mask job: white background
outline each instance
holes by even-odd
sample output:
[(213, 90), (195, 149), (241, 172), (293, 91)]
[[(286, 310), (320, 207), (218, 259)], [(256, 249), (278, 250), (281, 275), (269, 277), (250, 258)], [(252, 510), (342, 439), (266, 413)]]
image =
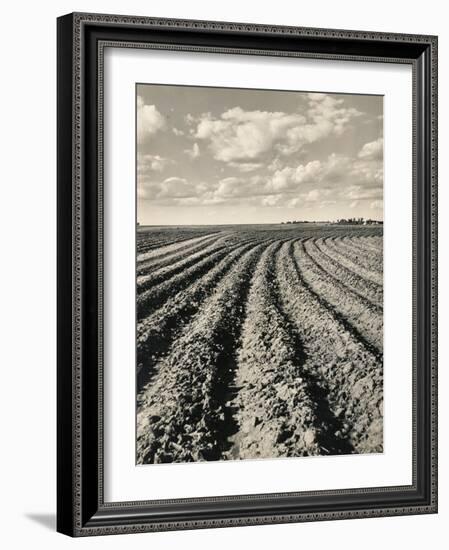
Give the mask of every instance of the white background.
[[(444, 2), (413, 1), (398, 3), (382, 0), (369, 4), (358, 1), (298, 3), (284, 0), (257, 2), (236, 0), (218, 2), (165, 0), (161, 2), (118, 0), (79, 2), (61, 0), (53, 3), (8, 3), (3, 9), (2, 43), (1, 130), (2, 141), (0, 227), (2, 260), (1, 271), (1, 412), (1, 543), (6, 548), (65, 548), (75, 546), (86, 548), (141, 548), (146, 544), (154, 549), (167, 548), (271, 548), (281, 545), (296, 547), (363, 549), (400, 547), (405, 549), (442, 548), (449, 518), (449, 448), (444, 421), (449, 415), (449, 400), (441, 398), (440, 477), (440, 512), (438, 516), (418, 516), (277, 526), (254, 527), (73, 540), (54, 533), (55, 489), (55, 306), (55, 108), (56, 16), (77, 10), (175, 17), (214, 19), (386, 31), (440, 34), (440, 122), (449, 120), (448, 104), (442, 100), (449, 96), (449, 34)], [(449, 146), (449, 128), (440, 123), (440, 243), (444, 243), (449, 230), (448, 203), (448, 165), (445, 154)], [(449, 383), (447, 344), (449, 294), (447, 285), (440, 285), (440, 365), (440, 394), (444, 397)], [(440, 281), (449, 279), (449, 262), (447, 247), (440, 246)]]
[[(105, 340), (104, 368), (105, 393), (105, 500), (110, 502), (259, 493), (301, 491), (412, 484), (411, 432), (412, 302), (412, 199), (411, 174), (412, 136), (411, 96), (412, 70), (408, 65), (259, 57), (108, 48), (105, 57), (105, 152)], [(273, 460), (220, 461), (210, 463), (135, 466), (135, 372), (124, 365), (135, 365), (135, 188), (122, 182), (135, 181), (135, 81), (180, 84), (210, 85), (265, 89), (275, 85), (278, 89), (313, 90), (358, 93), (375, 93), (384, 96), (384, 183), (385, 224), (384, 247), (385, 288), (384, 293), (384, 453), (378, 454)]]

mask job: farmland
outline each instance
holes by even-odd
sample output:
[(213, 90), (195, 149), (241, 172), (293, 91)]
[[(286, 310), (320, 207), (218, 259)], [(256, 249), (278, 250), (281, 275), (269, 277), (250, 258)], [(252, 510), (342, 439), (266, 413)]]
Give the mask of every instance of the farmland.
[(137, 436), (136, 459), (138, 464), (287, 457), (383, 452), (383, 226), (341, 225), (305, 223), (288, 225), (258, 225), (138, 227), (137, 238), (136, 308), (137, 314)]

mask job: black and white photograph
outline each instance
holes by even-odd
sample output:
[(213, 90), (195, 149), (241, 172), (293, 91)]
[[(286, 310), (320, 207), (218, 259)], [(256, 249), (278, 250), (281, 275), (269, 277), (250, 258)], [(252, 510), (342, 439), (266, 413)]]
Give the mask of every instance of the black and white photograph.
[[(200, 530), (205, 545), (272, 547), (289, 539), (329, 547), (339, 540), (378, 549), (392, 538), (387, 523), (402, 523), (405, 547), (425, 548), (442, 533), (438, 510), (438, 403), (438, 362), (438, 31), (445, 25), (422, 10), (415, 23), (391, 3), (373, 13), (329, 4), (296, 9), (286, 4), (233, 17), (220, 5), (180, 6), (171, 15), (139, 14), (70, 12), (57, 18), (56, 233), (56, 294), (56, 465), (37, 452), (35, 466), (57, 478), (56, 530), (71, 537), (129, 536), (151, 534), (153, 542), (179, 532), (178, 546), (199, 546), (193, 530)], [(16, 259), (26, 262), (19, 273), (28, 273), (30, 220), (50, 223), (55, 201), (41, 197), (48, 178), (27, 178), (37, 197), (22, 217), (23, 185), (16, 201), (8, 201), (9, 227), (19, 231)], [(52, 400), (42, 399), (53, 386), (36, 367), (40, 322), (28, 334), (31, 363), (24, 381), (8, 385), (52, 410)], [(53, 449), (47, 430), (22, 434), (30, 419), (12, 391), (8, 409), (23, 415), (6, 423), (19, 438), (10, 448)], [(29, 468), (29, 453), (14, 452), (21, 475), (41, 500), (50, 486), (46, 477)], [(9, 181), (15, 182), (18, 165), (35, 172), (39, 162), (23, 163), (23, 139), (19, 139), (22, 163), (14, 159)], [(48, 163), (48, 137), (27, 148)], [(37, 119), (51, 120), (37, 105), (56, 104), (49, 96), (30, 104)], [(39, 246), (29, 248), (37, 266), (46, 266), (39, 237)], [(46, 272), (36, 269), (35, 297), (40, 298)], [(23, 344), (23, 311), (14, 301), (15, 312)], [(14, 366), (24, 345), (14, 345), (11, 356)], [(19, 82), (11, 93), (30, 88)], [(32, 426), (49, 425), (37, 417)]]
[(136, 177), (137, 181), (136, 276), (136, 464), (143, 464), (383, 453), (383, 97), (379, 95), (337, 94), (324, 91), (291, 91), (141, 84), (136, 85)]

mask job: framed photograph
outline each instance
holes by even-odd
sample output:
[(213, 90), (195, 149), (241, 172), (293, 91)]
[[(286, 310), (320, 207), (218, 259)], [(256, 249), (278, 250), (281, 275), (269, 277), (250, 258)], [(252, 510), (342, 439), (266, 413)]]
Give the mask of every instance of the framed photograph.
[(76, 13), (58, 18), (58, 532), (76, 536), (428, 513), (437, 512), (437, 37), (427, 36)]

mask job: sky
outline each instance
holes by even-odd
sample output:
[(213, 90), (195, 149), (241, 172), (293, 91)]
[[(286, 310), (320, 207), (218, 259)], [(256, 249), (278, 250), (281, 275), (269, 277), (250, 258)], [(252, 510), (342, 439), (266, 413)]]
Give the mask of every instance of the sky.
[(324, 221), (352, 217), (383, 219), (383, 96), (286, 91), (138, 84), (136, 88), (137, 190), (137, 218), (140, 225), (182, 225), (253, 223), (277, 223), (294, 220)]

